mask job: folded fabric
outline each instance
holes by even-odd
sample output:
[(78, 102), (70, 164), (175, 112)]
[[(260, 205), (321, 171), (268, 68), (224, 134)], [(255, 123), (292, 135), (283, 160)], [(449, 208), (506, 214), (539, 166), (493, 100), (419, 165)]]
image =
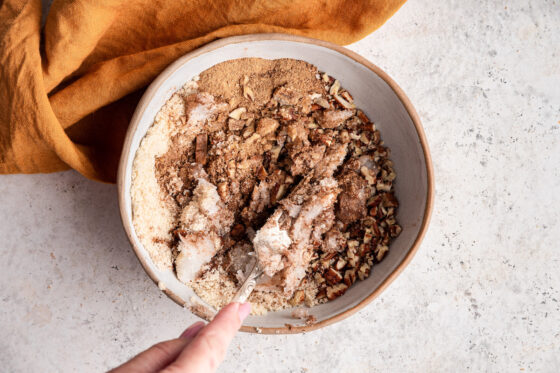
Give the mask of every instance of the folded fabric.
[(245, 0), (178, 0), (174, 1), (154, 0), (54, 0), (44, 25), (41, 29), (41, 0), (5, 0), (0, 7), (0, 173), (25, 173), (52, 172), (73, 168), (88, 178), (108, 182), (114, 182), (123, 139), (131, 116), (144, 88), (169, 64), (185, 53), (216, 39), (241, 34), (278, 32), (307, 36), (342, 44), (347, 44), (359, 40), (381, 26), (406, 0)]

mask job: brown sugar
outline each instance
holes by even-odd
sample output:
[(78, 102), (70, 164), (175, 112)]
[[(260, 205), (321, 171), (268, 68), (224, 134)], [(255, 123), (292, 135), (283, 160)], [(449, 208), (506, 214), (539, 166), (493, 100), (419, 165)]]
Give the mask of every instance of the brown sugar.
[[(200, 74), (198, 85), (200, 91), (207, 92), (224, 101), (229, 103), (231, 109), (238, 107), (245, 107), (248, 112), (254, 112), (266, 106), (272, 96), (273, 91), (279, 87), (289, 87), (293, 90), (304, 93), (315, 92), (322, 92), (324, 88), (320, 81), (316, 79), (317, 69), (312, 65), (302, 61), (290, 59), (271, 60), (252, 58), (244, 58), (226, 62), (216, 65)], [(244, 94), (244, 86), (254, 93), (250, 96)]]

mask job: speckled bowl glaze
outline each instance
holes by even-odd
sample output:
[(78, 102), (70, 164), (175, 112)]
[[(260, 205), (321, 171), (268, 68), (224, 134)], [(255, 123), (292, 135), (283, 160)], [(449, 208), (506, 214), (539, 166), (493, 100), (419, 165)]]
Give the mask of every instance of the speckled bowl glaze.
[(290, 58), (306, 61), (340, 80), (342, 86), (352, 93), (356, 103), (376, 124), (386, 145), (390, 147), (396, 173), (395, 193), (399, 201), (398, 220), (403, 229), (399, 237), (392, 242), (389, 252), (381, 263), (374, 266), (371, 274), (366, 280), (356, 282), (344, 295), (333, 301), (311, 308), (310, 312), (318, 321), (311, 326), (291, 317), (291, 310), (269, 313), (263, 316), (250, 316), (245, 321), (242, 331), (265, 333), (295, 333), (314, 330), (344, 319), (367, 305), (397, 277), (410, 261), (417, 250), (427, 229), (433, 204), (434, 183), (432, 166), (427, 143), (418, 115), (406, 95), (392, 79), (378, 67), (350, 50), (319, 40), (281, 34), (258, 34), (223, 39), (209, 44), (180, 58), (161, 73), (148, 88), (140, 101), (131, 121), (125, 141), (118, 172), (118, 188), (120, 209), (124, 228), (136, 254), (147, 273), (171, 299), (202, 317), (207, 317), (204, 304), (189, 287), (179, 282), (172, 270), (161, 271), (154, 264), (138, 238), (133, 227), (130, 191), (133, 160), (141, 140), (153, 122), (156, 114), (173, 93), (193, 77), (216, 64), (228, 60), (249, 57), (256, 57), (269, 59)]

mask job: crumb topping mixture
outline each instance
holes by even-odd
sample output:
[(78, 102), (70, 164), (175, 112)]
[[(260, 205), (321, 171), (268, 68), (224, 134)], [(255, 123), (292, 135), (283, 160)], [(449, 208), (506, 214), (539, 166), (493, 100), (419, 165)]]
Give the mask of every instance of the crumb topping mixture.
[(160, 113), (167, 118), (167, 126), (160, 125), (159, 139), (167, 136), (166, 151), (145, 149), (150, 141), (150, 131), (141, 144), (134, 167), (149, 154), (153, 156), (147, 177), (157, 182), (159, 207), (167, 210), (165, 223), (148, 230), (149, 219), (136, 213), (147, 213), (139, 206), (147, 196), (141, 192), (145, 185), (139, 176), (133, 180), (133, 216), (137, 233), (145, 246), (152, 246), (151, 253), (166, 247), (179, 279), (193, 287), (199, 296), (213, 306), (220, 307), (229, 301), (243, 280), (255, 252), (264, 273), (250, 299), (258, 313), (304, 304), (309, 306), (339, 297), (358, 279), (366, 279), (373, 265), (387, 253), (390, 241), (402, 231), (395, 218), (398, 203), (393, 193), (393, 185), (396, 175), (378, 130), (365, 114), (355, 107), (351, 94), (342, 88), (339, 82), (306, 62), (291, 59), (267, 60), (250, 58), (223, 62), (203, 72), (197, 82), (175, 94), (169, 101), (182, 100), (180, 111), (166, 104)]

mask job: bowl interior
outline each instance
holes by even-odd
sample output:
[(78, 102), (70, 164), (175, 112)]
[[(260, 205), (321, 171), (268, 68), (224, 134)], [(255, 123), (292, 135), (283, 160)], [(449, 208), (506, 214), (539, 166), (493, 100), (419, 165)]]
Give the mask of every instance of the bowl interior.
[[(215, 48), (204, 48), (204, 53), (192, 53), (181, 58), (165, 70), (152, 84), (142, 99), (132, 120), (121, 164), (119, 188), (123, 221), (136, 252), (149, 274), (173, 295), (177, 302), (188, 305), (198, 298), (190, 288), (180, 282), (171, 270), (162, 271), (155, 267), (135, 233), (132, 224), (130, 189), (131, 185), (131, 172), (134, 156), (142, 138), (153, 122), (156, 114), (173, 93), (193, 77), (214, 65), (227, 60), (248, 57), (257, 57), (269, 59), (288, 58), (304, 60), (340, 80), (342, 86), (351, 92), (357, 104), (376, 124), (386, 145), (391, 149), (391, 155), (397, 175), (395, 192), (400, 204), (398, 211), (398, 220), (403, 229), (399, 237), (392, 242), (389, 252), (381, 263), (374, 266), (371, 275), (364, 281), (358, 281), (339, 299), (311, 308), (310, 313), (316, 317), (319, 323), (354, 308), (378, 289), (403, 261), (425, 228), (423, 223), (427, 216), (427, 206), (430, 193), (429, 174), (425, 152), (417, 129), (399, 96), (384, 79), (369, 68), (344, 54), (325, 46), (298, 41), (280, 40), (250, 40), (221, 45)], [(280, 332), (287, 331), (285, 324), (302, 325), (292, 318), (290, 309), (261, 316), (251, 316), (244, 321), (246, 326), (265, 328), (281, 328)]]

